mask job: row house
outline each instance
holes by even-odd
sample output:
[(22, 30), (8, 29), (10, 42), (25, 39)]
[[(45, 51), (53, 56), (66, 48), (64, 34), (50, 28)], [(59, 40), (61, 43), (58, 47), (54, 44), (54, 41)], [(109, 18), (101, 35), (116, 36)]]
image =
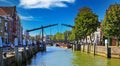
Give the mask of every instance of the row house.
[(16, 19), (16, 27), (17, 31), (16, 29), (16, 35), (18, 39), (20, 45), (21, 43), (22, 45), (23, 40), (22, 42), (23, 36), (22, 37), (23, 31), (23, 30), (20, 20), (20, 18), (17, 14)]
[[(113, 38), (110, 38), (110, 41), (109, 46), (117, 46), (117, 39), (115, 37), (111, 37)], [(105, 39), (109, 40), (108, 39), (108, 38), (104, 36), (102, 29), (100, 32), (101, 37), (103, 40), (103, 45), (105, 45)], [(103, 21), (102, 23), (101, 21), (100, 27), (101, 29), (102, 25)], [(119, 40), (120, 40), (120, 39), (119, 38)]]
[[(103, 31), (101, 29), (103, 21), (102, 23), (101, 21), (100, 26), (101, 27), (97, 28), (97, 29), (92, 35), (91, 33), (92, 37), (93, 43), (97, 43), (97, 45), (105, 45), (105, 39), (109, 39), (108, 38), (104, 36)], [(109, 46), (116, 46), (117, 44), (117, 39), (115, 37), (111, 37), (113, 38), (110, 38), (110, 42)], [(90, 38), (90, 36), (87, 36), (87, 43), (91, 43)], [(84, 42), (86, 42), (85, 38), (83, 41)]]
[[(93, 33), (91, 34), (91, 38), (90, 40), (90, 36), (87, 36), (87, 41), (88, 45), (90, 42), (91, 44), (91, 39), (93, 43), (96, 43), (97, 45), (101, 45), (101, 32), (99, 31), (101, 31), (99, 27), (97, 27), (97, 30)], [(82, 40), (85, 44), (86, 42), (86, 38)]]
[(0, 14), (0, 36), (1, 36), (4, 43), (8, 43), (8, 30), (7, 32), (8, 28), (8, 22), (13, 21), (5, 16), (1, 16)]
[[(19, 16), (17, 14), (16, 7), (14, 6), (7, 7), (3, 6), (0, 7), (0, 11), (1, 21), (2, 19), (0, 27), (6, 27), (5, 28), (7, 29), (3, 29), (1, 28), (1, 30), (3, 30), (4, 35), (7, 35), (5, 36), (4, 36), (3, 37), (1, 32), (0, 37), (1, 35), (3, 39), (3, 42), (7, 44), (7, 43), (11, 43), (9, 44), (14, 43), (14, 39), (17, 38), (18, 38), (19, 43), (22, 43), (22, 25), (21, 25)], [(6, 20), (7, 18), (7, 22)]]

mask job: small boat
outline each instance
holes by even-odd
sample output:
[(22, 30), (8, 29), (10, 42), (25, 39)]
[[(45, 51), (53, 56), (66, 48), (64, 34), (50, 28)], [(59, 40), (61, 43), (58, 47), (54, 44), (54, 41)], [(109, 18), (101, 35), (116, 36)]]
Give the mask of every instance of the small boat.
[(72, 48), (72, 46), (71, 45), (67, 45), (68, 48)]
[(61, 46), (58, 44), (56, 44), (56, 47)]

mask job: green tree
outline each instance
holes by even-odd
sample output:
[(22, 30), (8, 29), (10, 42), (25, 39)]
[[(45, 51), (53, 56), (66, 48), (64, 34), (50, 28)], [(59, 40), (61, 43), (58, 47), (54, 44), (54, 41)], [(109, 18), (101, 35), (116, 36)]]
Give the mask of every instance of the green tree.
[(64, 40), (64, 34), (58, 32), (57, 34), (56, 32), (56, 40), (60, 41), (63, 40)]
[(35, 38), (35, 40), (38, 40), (36, 41), (40, 40), (40, 35), (36, 35)]
[(106, 14), (103, 21), (102, 26), (102, 30), (105, 37), (108, 37), (109, 40), (109, 38), (113, 38), (113, 37), (117, 39), (117, 46), (118, 44), (118, 39), (120, 36), (120, 4), (113, 4), (112, 6), (111, 4), (106, 12)]
[(49, 38), (52, 40), (56, 40), (56, 35), (53, 35)]
[(75, 40), (75, 29), (73, 28), (69, 37), (68, 36), (68, 40), (72, 41)]
[(29, 38), (30, 40), (34, 40), (34, 36), (30, 36)]
[[(97, 30), (98, 22), (98, 16), (94, 13), (93, 13), (91, 9), (87, 7), (84, 7), (80, 9), (78, 14), (76, 18), (75, 19), (75, 34), (77, 39), (85, 38), (86, 37), (87, 38), (87, 35), (91, 35), (91, 33), (95, 32)], [(87, 39), (85, 40), (87, 41)]]
[(65, 41), (69, 41), (68, 37), (69, 38), (71, 34), (71, 31), (65, 31), (64, 33), (64, 37)]

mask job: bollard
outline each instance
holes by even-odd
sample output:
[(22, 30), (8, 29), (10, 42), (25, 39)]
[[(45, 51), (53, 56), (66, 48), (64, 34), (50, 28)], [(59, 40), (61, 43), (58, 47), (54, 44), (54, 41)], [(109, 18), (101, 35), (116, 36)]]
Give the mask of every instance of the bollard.
[(2, 46), (3, 48), (2, 42), (2, 38), (0, 36), (0, 66), (4, 66), (3, 58), (2, 53)]

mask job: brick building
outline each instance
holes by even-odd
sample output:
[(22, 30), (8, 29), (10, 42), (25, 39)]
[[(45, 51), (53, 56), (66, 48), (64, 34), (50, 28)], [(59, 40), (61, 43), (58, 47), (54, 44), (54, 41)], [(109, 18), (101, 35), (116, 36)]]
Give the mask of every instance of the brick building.
[(0, 36), (1, 36), (4, 43), (8, 43), (8, 30), (7, 32), (8, 28), (8, 22), (12, 21), (11, 20), (5, 16), (1, 16), (0, 14)]
[[(8, 30), (3, 29), (3, 32), (7, 37), (1, 35), (0, 36), (2, 36), (3, 40), (5, 40), (5, 38), (7, 38), (7, 42), (10, 43), (14, 43), (14, 39), (17, 38), (18, 38), (20, 44), (22, 40), (22, 25), (21, 25), (19, 16), (17, 14), (16, 7), (14, 6), (7, 7), (1, 6), (0, 9), (0, 15), (2, 19), (2, 21), (0, 22), (2, 22), (0, 26), (1, 27), (2, 26), (6, 28)], [(7, 21), (4, 20), (8, 19), (7, 20)], [(6, 30), (6, 34), (5, 32)], [(6, 41), (2, 41), (4, 42)], [(3, 17), (4, 17), (4, 18), (3, 19)]]

